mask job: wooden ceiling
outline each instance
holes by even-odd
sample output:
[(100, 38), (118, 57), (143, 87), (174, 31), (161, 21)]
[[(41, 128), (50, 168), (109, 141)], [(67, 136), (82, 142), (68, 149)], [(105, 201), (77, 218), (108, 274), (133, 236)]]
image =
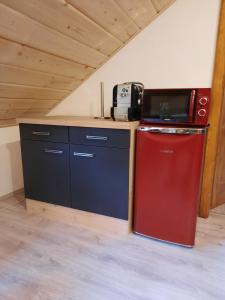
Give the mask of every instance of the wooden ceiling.
[(16, 117), (27, 116), (43, 116), (76, 88), (89, 76), (139, 32), (145, 27), (160, 13), (172, 4), (176, 0), (0, 0), (0, 126), (14, 123)]

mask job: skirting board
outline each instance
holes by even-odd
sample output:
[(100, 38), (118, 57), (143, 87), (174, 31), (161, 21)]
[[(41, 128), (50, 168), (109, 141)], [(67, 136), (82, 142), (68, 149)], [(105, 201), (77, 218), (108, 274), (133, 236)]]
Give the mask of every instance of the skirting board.
[(10, 193), (0, 196), (0, 201), (3, 200), (5, 200), (9, 198), (18, 194), (23, 193), (24, 189), (25, 188), (21, 188), (19, 189), (14, 191)]
[(51, 219), (58, 220), (61, 222), (71, 225), (78, 225), (83, 226), (87, 228), (92, 228), (96, 230), (119, 235), (126, 235), (131, 232), (130, 227), (128, 221), (101, 215), (93, 213), (87, 212), (82, 211), (71, 208), (61, 206), (47, 203), (35, 200), (30, 199), (26, 199), (26, 208), (28, 213), (43, 215), (44, 216)]

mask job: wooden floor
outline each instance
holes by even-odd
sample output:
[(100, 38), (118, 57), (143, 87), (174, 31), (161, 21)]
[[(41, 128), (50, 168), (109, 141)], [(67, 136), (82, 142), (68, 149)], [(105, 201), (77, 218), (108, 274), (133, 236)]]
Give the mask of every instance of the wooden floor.
[(225, 300), (225, 216), (213, 213), (208, 220), (198, 219), (196, 246), (193, 250), (160, 242), (134, 235), (123, 237), (103, 234), (88, 228), (67, 225), (35, 215), (27, 215), (22, 196), (16, 196), (0, 202), (0, 300), (125, 300), (210, 300)]

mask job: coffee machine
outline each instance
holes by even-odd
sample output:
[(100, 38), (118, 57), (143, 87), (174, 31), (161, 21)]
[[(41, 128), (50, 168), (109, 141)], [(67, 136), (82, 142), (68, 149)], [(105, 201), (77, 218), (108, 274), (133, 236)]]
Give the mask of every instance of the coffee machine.
[(143, 98), (144, 86), (142, 83), (138, 82), (125, 82), (127, 83), (119, 84), (115, 85), (113, 89), (113, 105), (111, 108), (111, 117), (116, 121), (132, 121), (139, 120), (140, 118), (142, 98)]

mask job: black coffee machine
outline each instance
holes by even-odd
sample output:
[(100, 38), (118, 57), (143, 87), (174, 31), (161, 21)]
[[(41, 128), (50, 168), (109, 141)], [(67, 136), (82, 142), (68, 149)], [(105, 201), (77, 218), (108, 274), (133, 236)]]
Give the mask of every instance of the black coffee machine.
[(119, 84), (115, 85), (113, 89), (113, 105), (111, 108), (111, 116), (113, 120), (120, 121), (131, 121), (140, 120), (141, 106), (144, 90), (144, 86), (142, 83), (138, 82), (125, 82), (127, 83)]

